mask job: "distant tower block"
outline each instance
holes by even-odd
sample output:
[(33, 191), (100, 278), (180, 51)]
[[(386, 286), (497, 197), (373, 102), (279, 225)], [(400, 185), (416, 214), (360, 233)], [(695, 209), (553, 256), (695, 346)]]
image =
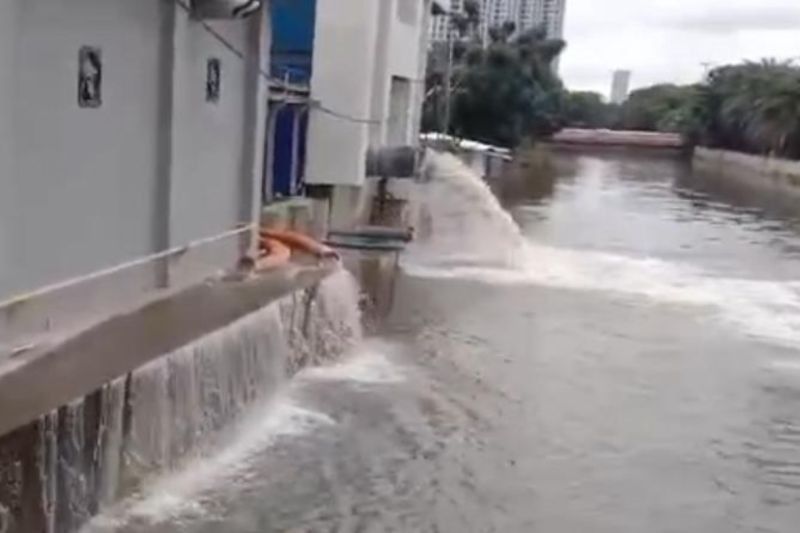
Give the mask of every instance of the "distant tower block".
[(621, 104), (627, 100), (630, 86), (631, 75), (631, 71), (627, 70), (618, 70), (613, 73), (612, 88), (610, 97), (610, 101), (615, 104)]

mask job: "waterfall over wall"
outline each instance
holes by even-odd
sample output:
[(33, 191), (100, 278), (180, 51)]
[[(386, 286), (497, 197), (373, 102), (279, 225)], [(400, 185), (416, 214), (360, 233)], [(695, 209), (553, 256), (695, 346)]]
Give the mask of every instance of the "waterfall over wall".
[(192, 457), (211, 452), (227, 426), (233, 423), (251, 406), (270, 397), (288, 377), (304, 367), (334, 360), (361, 338), (357, 283), (343, 268), (312, 289), (297, 292), (119, 378), (88, 395), (0, 439), (0, 531), (70, 533), (79, 529), (89, 518), (120, 499), (134, 494), (153, 476), (175, 469)]

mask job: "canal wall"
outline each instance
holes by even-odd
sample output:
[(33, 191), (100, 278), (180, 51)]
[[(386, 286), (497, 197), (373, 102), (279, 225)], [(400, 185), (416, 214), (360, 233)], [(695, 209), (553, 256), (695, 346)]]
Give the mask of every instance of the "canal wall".
[(800, 161), (795, 161), (777, 158), (754, 155), (737, 152), (697, 147), (694, 152), (693, 165), (698, 170), (716, 173), (767, 185), (775, 186), (794, 194), (800, 194)]
[[(122, 499), (136, 495), (151, 478), (180, 467), (187, 460), (210, 451), (224, 439), (224, 432), (251, 406), (275, 393), (284, 381), (301, 368), (337, 358), (362, 336), (356, 281), (342, 268), (319, 281), (312, 276), (301, 282), (289, 280), (298, 287), (241, 318), (148, 361), (119, 374), (0, 437), (0, 532), (70, 533), (78, 530), (88, 519)], [(98, 371), (74, 360), (68, 365), (58, 364), (98, 346), (100, 339), (90, 337), (62, 350), (33, 376), (41, 383), (49, 381), (56, 394), (68, 376)], [(164, 329), (172, 337), (195, 321), (204, 322), (179, 305), (175, 308), (146, 308), (126, 317), (124, 326), (132, 331), (130, 320), (141, 320), (156, 340)], [(113, 331), (107, 343), (109, 364), (129, 359), (132, 339), (114, 339)], [(274, 293), (245, 284), (240, 291), (225, 296), (224, 302), (259, 304), (261, 300), (244, 296), (256, 292), (265, 298)], [(213, 294), (219, 308), (225, 309), (215, 287), (191, 289), (186, 305), (205, 307), (203, 297)], [(18, 390), (26, 375), (13, 375), (26, 360), (13, 365), (6, 361), (0, 371), (9, 373)], [(187, 318), (182, 329), (171, 322), (169, 314)], [(147, 336), (136, 350), (148, 351), (154, 342)], [(14, 410), (7, 398), (2, 398), (3, 417)], [(27, 408), (23, 398), (19, 408)]]

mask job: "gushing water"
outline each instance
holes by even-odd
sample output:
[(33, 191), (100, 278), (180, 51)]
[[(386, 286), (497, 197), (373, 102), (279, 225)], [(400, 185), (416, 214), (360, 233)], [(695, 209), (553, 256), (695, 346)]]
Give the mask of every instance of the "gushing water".
[(512, 218), (501, 206), (487, 184), (458, 159), (450, 154), (439, 154), (431, 152), (426, 159), (424, 172), (429, 178), (424, 185), (417, 188), (412, 204), (414, 208), (418, 237), (412, 248), (414, 263), (442, 267), (453, 267), (477, 264), (489, 267), (504, 268), (521, 268), (525, 241), (519, 228)]
[(651, 258), (640, 258), (602, 252), (553, 247), (526, 239), (508, 212), (504, 210), (483, 180), (452, 155), (430, 153), (425, 164), (429, 179), (415, 194), (415, 209), (422, 238), (404, 263), (404, 268), (410, 275), (435, 278), (460, 278), (499, 284), (533, 284), (577, 290), (613, 292), (648, 298), (654, 302), (706, 306), (714, 309), (718, 319), (757, 338), (794, 347), (800, 345), (800, 282), (785, 282), (723, 278), (690, 265)]
[(282, 392), (291, 376), (307, 367), (334, 363), (362, 341), (358, 285), (349, 273), (340, 269), (314, 288), (291, 295), (164, 356), (47, 417), (42, 423), (41, 477), (48, 515), (46, 531), (75, 531), (97, 512), (101, 514), (86, 527), (88, 531), (114, 531), (136, 520), (172, 512), (186, 513), (195, 492), (225, 480), (231, 475), (244, 475), (247, 456), (280, 435), (301, 433), (330, 420), (295, 403)]

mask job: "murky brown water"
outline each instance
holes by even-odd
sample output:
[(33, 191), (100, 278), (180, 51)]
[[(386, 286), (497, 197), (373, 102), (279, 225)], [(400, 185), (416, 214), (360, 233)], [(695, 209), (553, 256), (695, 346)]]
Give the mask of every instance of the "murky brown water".
[[(448, 235), (422, 243), (405, 260), (406, 275), (399, 280), (396, 311), (382, 339), (369, 341), (342, 366), (302, 373), (272, 405), (255, 414), (212, 467), (168, 479), (120, 520), (94, 530), (229, 532), (431, 532), (654, 533), (795, 532), (800, 519), (800, 203), (726, 180), (694, 176), (684, 163), (670, 158), (570, 156), (556, 161), (551, 173), (534, 172), (496, 187), (519, 229), (475, 186), (464, 187), (460, 178), (426, 190), (424, 198), (432, 213), (428, 225)], [(499, 262), (497, 250), (513, 249)]]

